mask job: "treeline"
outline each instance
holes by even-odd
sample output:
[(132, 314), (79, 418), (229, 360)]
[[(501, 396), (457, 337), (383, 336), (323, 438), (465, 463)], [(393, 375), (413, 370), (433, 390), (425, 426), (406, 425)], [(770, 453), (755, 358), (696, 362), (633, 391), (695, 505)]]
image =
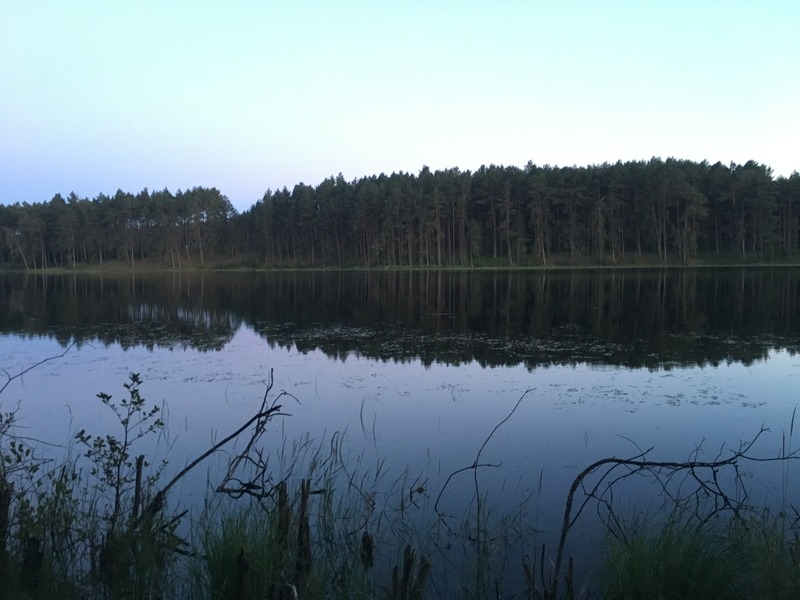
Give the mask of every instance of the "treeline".
[(239, 214), (219, 189), (198, 187), (187, 191), (102, 194), (93, 199), (57, 195), (47, 203), (0, 206), (0, 264), (32, 268), (124, 261), (134, 267), (138, 261), (156, 262), (176, 268), (199, 263), (327, 267), (362, 266), (435, 266), (516, 265), (589, 262), (603, 264), (649, 260), (689, 263), (700, 255), (740, 260), (781, 260), (798, 256), (800, 173), (774, 179), (770, 167), (752, 161), (739, 165), (656, 158), (646, 161), (563, 168), (529, 164), (522, 168), (490, 165), (472, 172), (455, 169), (372, 176), (348, 182), (342, 176), (330, 177), (315, 187), (299, 183), (291, 190), (269, 191), (249, 209)]
[(151, 193), (146, 189), (135, 195), (118, 190), (113, 197), (102, 194), (91, 200), (70, 194), (66, 200), (58, 193), (47, 203), (0, 206), (0, 227), (3, 243), (0, 253), (0, 262), (20, 265), (27, 269), (102, 263), (109, 260), (128, 262), (133, 268), (138, 260), (157, 259), (178, 268), (186, 261), (205, 263), (207, 256), (225, 256), (232, 248), (232, 229), (238, 216), (229, 200), (217, 190), (198, 188), (173, 194), (167, 190)]

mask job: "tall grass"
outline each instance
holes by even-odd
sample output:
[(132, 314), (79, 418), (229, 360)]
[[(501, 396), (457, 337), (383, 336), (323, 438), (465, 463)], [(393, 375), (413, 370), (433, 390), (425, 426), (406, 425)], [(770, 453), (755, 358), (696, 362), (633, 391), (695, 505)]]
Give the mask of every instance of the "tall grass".
[(774, 515), (768, 511), (742, 513), (732, 516), (702, 519), (694, 513), (672, 506), (671, 510), (648, 518), (641, 516), (621, 522), (607, 541), (605, 560), (600, 572), (602, 598), (631, 599), (733, 600), (740, 599), (786, 600), (800, 598), (800, 542), (791, 522), (784, 514)]

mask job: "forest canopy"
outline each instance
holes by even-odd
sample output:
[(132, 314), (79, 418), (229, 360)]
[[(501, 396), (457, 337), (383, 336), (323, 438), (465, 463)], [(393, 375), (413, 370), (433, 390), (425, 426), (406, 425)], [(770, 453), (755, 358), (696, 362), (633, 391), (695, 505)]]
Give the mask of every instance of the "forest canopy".
[(240, 214), (219, 189), (198, 187), (173, 193), (168, 190), (100, 194), (92, 199), (56, 194), (49, 202), (0, 206), (0, 266), (29, 269), (76, 266), (118, 261), (134, 266), (141, 262), (176, 268), (208, 264), (277, 267), (473, 266), (482, 265), (614, 264), (641, 261), (690, 263), (700, 257), (744, 261), (781, 261), (798, 257), (800, 173), (774, 179), (771, 168), (753, 161), (741, 165), (654, 158), (650, 160), (579, 167), (524, 166), (483, 166), (475, 171), (421, 169), (417, 175), (401, 172), (366, 177), (348, 182), (341, 174), (313, 186), (298, 183), (292, 190), (267, 191), (254, 205)]

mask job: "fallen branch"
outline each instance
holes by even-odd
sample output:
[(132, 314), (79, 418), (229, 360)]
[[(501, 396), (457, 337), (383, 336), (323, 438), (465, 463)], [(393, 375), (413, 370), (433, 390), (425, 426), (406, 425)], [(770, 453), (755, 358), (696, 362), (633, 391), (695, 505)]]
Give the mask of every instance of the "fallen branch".
[[(246, 451), (249, 451), (253, 444), (263, 432), (268, 421), (277, 416), (289, 416), (281, 412), (282, 406), (276, 403), (281, 397), (289, 394), (283, 392), (268, 406), (268, 397), (273, 385), (273, 372), (271, 368), (269, 379), (260, 410), (236, 430), (212, 446), (192, 461), (178, 473), (162, 488), (156, 493), (145, 512), (151, 514), (155, 514), (163, 507), (167, 494), (172, 487), (198, 465), (239, 436), (254, 424), (256, 425), (254, 434), (247, 445)], [(230, 468), (220, 487), (231, 478), (232, 468)], [(240, 454), (233, 464), (237, 466), (245, 454)]]
[[(749, 454), (756, 442), (767, 429), (763, 427), (750, 441), (744, 442), (726, 458), (721, 458), (722, 453), (713, 461), (692, 460), (683, 462), (646, 460), (646, 456), (653, 450), (649, 448), (630, 458), (609, 457), (594, 462), (579, 473), (573, 481), (566, 498), (560, 535), (553, 570), (545, 587), (543, 599), (553, 600), (557, 598), (559, 578), (563, 567), (567, 536), (589, 501), (593, 499), (605, 505), (614, 519), (612, 500), (607, 500), (606, 495), (613, 495), (613, 488), (623, 480), (634, 475), (644, 474), (652, 476), (661, 483), (663, 490), (678, 473), (683, 473), (698, 485), (692, 495), (714, 498), (714, 508), (704, 519), (709, 518), (723, 511), (730, 511), (735, 515), (745, 506), (747, 495), (741, 481), (738, 465), (742, 462), (774, 462), (800, 459), (800, 450), (774, 457), (760, 457)], [(722, 468), (732, 468), (740, 490), (744, 493), (742, 499), (734, 499), (723, 487), (718, 476)], [(586, 477), (607, 467), (597, 482), (588, 489), (584, 484)], [(576, 494), (581, 488), (586, 496), (573, 517), (572, 512)], [(609, 477), (619, 469), (625, 469), (624, 473), (613, 479)]]

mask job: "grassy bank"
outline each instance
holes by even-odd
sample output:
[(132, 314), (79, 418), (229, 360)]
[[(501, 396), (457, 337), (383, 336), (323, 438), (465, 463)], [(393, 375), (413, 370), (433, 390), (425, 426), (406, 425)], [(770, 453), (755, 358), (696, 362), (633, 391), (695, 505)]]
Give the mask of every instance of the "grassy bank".
[(198, 260), (185, 260), (178, 269), (160, 260), (148, 259), (136, 262), (133, 266), (128, 262), (106, 261), (102, 263), (80, 264), (74, 267), (51, 267), (44, 269), (26, 269), (21, 265), (0, 265), (0, 272), (50, 273), (54, 274), (81, 273), (113, 274), (159, 272), (308, 270), (351, 271), (374, 270), (518, 270), (659, 268), (800, 266), (800, 255), (763, 256), (749, 255), (744, 258), (738, 253), (722, 253), (718, 254), (701, 254), (687, 261), (681, 261), (671, 256), (666, 259), (654, 254), (628, 255), (624, 257), (608, 257), (601, 258), (556, 254), (549, 257), (546, 264), (529, 256), (510, 264), (507, 259), (482, 257), (468, 264), (456, 265), (417, 264), (412, 266), (383, 264), (369, 265), (348, 264), (340, 265), (317, 265), (296, 263), (289, 261), (278, 263), (266, 263), (262, 256), (243, 256), (211, 259), (202, 263)]

